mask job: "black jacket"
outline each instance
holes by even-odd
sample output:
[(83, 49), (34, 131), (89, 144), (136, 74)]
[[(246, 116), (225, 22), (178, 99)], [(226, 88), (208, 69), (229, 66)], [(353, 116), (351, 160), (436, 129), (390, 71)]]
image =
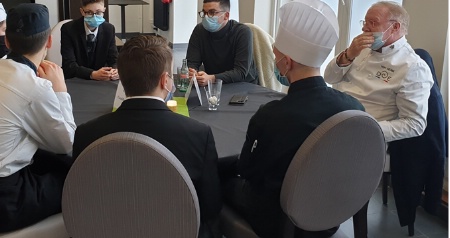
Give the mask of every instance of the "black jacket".
[(104, 67), (111, 67), (116, 68), (116, 65), (118, 54), (117, 48), (115, 42), (115, 29), (112, 24), (105, 22), (98, 27), (98, 30), (96, 43), (94, 61), (94, 68), (88, 68), (88, 56), (86, 46), (86, 32), (84, 26), (84, 17), (79, 18), (79, 19), (65, 23), (61, 28), (61, 44), (62, 66), (64, 73), (66, 79), (76, 77), (86, 79), (90, 79), (91, 72)]

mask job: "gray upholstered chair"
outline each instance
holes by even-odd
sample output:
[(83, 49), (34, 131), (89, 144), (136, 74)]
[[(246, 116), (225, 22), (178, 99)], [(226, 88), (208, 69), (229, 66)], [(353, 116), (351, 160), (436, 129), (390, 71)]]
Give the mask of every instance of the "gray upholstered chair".
[(46, 57), (46, 59), (55, 63), (60, 66), (62, 66), (62, 57), (60, 52), (61, 48), (61, 29), (62, 25), (68, 22), (72, 21), (72, 19), (67, 19), (57, 23), (52, 29), (51, 31), (52, 39), (52, 46), (48, 51)]
[(200, 223), (199, 206), (196, 191), (188, 174), (184, 167), (170, 151), (158, 142), (151, 138), (144, 135), (128, 132), (118, 132), (103, 137), (95, 141), (82, 152), (75, 162), (68, 175), (64, 185), (62, 207), (64, 221), (68, 232), (72, 238), (106, 237), (113, 238), (153, 237), (192, 238), (197, 237)]
[(0, 238), (31, 238), (29, 237), (38, 238), (70, 238), (66, 231), (61, 213), (51, 216), (37, 223), (19, 230), (14, 231), (6, 233), (0, 233)]
[[(283, 182), (280, 198), (281, 206), (288, 218), (286, 224), (284, 237), (294, 237), (293, 225), (304, 230), (312, 231), (325, 230), (337, 226), (353, 216), (355, 238), (367, 237), (367, 210), (368, 202), (376, 189), (382, 175), (385, 157), (385, 141), (382, 131), (375, 119), (365, 112), (353, 110), (349, 110), (334, 115), (317, 127), (304, 142), (295, 155), (288, 169)], [(249, 237), (257, 237), (247, 223), (226, 206), (221, 215), (221, 225), (227, 238)]]
[(273, 90), (287, 93), (288, 87), (282, 85), (277, 79), (274, 73), (275, 61), (275, 55), (273, 54), (272, 47), (274, 40), (270, 35), (257, 25), (250, 23), (244, 23), (252, 30), (253, 36), (253, 57), (258, 71), (259, 79), (259, 84), (264, 87), (269, 88)]

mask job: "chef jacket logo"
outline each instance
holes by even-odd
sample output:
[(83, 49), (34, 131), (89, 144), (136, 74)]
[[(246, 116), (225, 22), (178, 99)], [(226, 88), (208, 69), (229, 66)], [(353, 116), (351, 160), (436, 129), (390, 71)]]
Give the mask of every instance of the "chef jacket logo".
[(389, 74), (396, 72), (392, 69), (384, 66), (381, 66), (382, 70), (378, 71), (376, 74), (376, 78), (380, 79), (387, 83), (389, 83), (392, 76)]

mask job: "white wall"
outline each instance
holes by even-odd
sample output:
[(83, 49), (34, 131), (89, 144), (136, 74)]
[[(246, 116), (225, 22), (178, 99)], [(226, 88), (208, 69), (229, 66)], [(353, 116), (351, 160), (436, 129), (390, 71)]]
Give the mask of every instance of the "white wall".
[(36, 3), (46, 5), (49, 10), (49, 15), (50, 27), (52, 27), (58, 23), (59, 19), (58, 12), (59, 14), (58, 5), (58, 0), (36, 0)]
[(403, 5), (410, 15), (410, 23), (409, 32), (406, 37), (413, 48), (422, 48), (428, 51), (433, 58), (434, 65), (436, 70), (436, 74), (439, 82), (442, 76), (442, 71), (444, 59), (444, 51), (447, 39), (448, 20), (448, 0), (404, 0)]
[[(150, 4), (146, 5), (129, 5), (125, 7), (125, 15), (126, 17), (125, 22), (126, 32), (137, 32), (146, 33), (153, 32), (153, 0), (142, 0)], [(109, 15), (109, 22), (115, 26), (117, 32), (121, 32), (121, 7), (117, 5), (111, 5), (111, 3), (108, 7)]]
[(173, 35), (172, 41), (174, 44), (179, 43), (188, 43), (191, 34), (193, 30), (197, 23), (197, 19), (199, 18), (197, 14), (198, 10), (197, 1), (195, 0), (185, 0), (179, 1), (174, 0), (171, 5), (171, 11), (170, 20), (170, 25), (169, 30)]

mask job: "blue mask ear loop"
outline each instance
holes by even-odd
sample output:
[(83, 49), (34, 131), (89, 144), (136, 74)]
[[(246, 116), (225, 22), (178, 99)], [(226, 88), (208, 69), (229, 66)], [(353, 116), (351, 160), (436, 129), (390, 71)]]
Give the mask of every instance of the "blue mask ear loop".
[(285, 86), (289, 86), (290, 84), (289, 80), (288, 80), (286, 75), (289, 70), (288, 68), (283, 75), (281, 74), (276, 65), (284, 58), (287, 56), (283, 56), (282, 58), (275, 62), (274, 68), (274, 72), (275, 76), (280, 83)]
[(170, 76), (167, 72), (167, 74), (172, 80), (172, 90), (168, 90), (166, 86), (165, 85), (165, 89), (169, 92), (168, 93), (165, 99), (164, 100), (166, 103), (169, 99), (170, 101), (173, 97), (173, 93), (174, 94), (176, 88), (173, 80), (172, 76)]

